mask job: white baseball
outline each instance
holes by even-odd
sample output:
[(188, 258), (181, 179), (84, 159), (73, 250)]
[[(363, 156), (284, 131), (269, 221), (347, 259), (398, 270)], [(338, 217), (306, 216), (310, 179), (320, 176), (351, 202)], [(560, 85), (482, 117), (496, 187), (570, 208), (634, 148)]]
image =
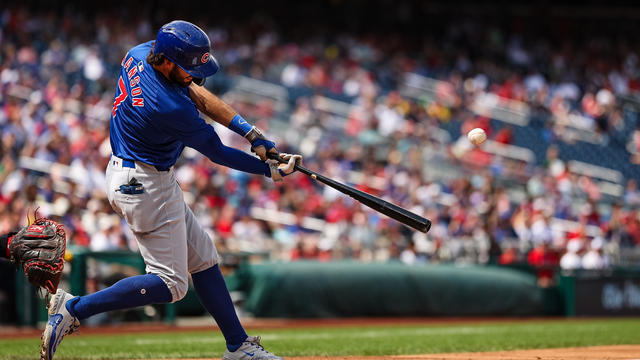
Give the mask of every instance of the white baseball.
[(483, 129), (479, 128), (475, 128), (470, 131), (469, 132), (467, 136), (468, 138), (471, 142), (472, 143), (477, 146), (483, 143), (486, 139), (487, 138), (486, 133)]

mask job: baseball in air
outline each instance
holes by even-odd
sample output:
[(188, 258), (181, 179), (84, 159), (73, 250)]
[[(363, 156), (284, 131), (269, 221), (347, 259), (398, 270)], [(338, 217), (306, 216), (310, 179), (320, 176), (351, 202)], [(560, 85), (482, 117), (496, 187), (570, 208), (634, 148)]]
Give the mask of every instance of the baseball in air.
[(469, 132), (467, 136), (468, 138), (471, 142), (472, 143), (477, 146), (483, 143), (486, 139), (487, 138), (486, 133), (483, 129), (479, 128), (475, 128), (470, 131)]

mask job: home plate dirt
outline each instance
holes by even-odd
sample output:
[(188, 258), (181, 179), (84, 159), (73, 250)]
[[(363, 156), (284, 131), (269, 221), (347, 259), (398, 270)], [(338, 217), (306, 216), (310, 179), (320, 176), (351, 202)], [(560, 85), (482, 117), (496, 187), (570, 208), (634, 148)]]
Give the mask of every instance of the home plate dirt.
[(286, 359), (299, 360), (381, 360), (385, 359), (402, 360), (408, 360), (412, 359), (421, 360), (512, 360), (613, 360), (640, 360), (640, 345), (617, 345), (615, 346), (599, 346), (587, 347), (543, 349), (490, 352), (458, 353), (435, 354), (431, 355), (375, 356), (314, 357), (295, 357)]

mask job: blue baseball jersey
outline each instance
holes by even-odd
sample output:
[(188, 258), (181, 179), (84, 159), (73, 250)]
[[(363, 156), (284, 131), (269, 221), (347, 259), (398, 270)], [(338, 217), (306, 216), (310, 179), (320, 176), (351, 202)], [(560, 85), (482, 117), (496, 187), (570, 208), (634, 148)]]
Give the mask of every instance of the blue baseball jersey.
[(152, 47), (152, 42), (146, 42), (131, 49), (123, 59), (115, 96), (110, 125), (110, 138), (113, 154), (122, 158), (140, 161), (161, 168), (168, 168), (175, 164), (185, 145), (197, 148), (208, 139), (214, 137), (214, 129), (201, 118), (195, 105), (189, 97), (188, 89), (172, 83), (161, 73), (145, 61)]
[(255, 157), (233, 148), (223, 145), (213, 128), (202, 119), (194, 103), (190, 98), (188, 89), (170, 81), (161, 73), (145, 61), (152, 47), (152, 41), (133, 47), (123, 59), (121, 70), (117, 85), (110, 124), (110, 140), (113, 154), (121, 158), (140, 161), (153, 166), (160, 170), (166, 170), (174, 165), (185, 146), (194, 148), (216, 163), (246, 172), (271, 176), (269, 166)]

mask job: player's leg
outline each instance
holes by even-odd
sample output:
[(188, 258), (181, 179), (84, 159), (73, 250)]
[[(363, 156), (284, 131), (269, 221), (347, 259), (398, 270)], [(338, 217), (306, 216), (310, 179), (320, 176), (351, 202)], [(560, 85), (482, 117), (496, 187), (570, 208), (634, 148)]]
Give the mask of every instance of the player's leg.
[(109, 311), (125, 309), (158, 303), (166, 303), (172, 300), (171, 294), (165, 282), (157, 274), (145, 274), (126, 278), (119, 281), (107, 288), (89, 295), (75, 297), (66, 303), (66, 307), (70, 314), (81, 320), (85, 319), (93, 315)]
[[(51, 360), (56, 349), (63, 336), (73, 331), (79, 324), (78, 319), (83, 319), (95, 314), (108, 311), (126, 309), (156, 303), (164, 303), (181, 299), (185, 295), (188, 288), (188, 277), (185, 218), (182, 193), (174, 190), (175, 179), (172, 173), (162, 173), (138, 165), (135, 169), (112, 168), (111, 162), (107, 172), (107, 182), (109, 199), (115, 211), (125, 218), (136, 235), (141, 253), (145, 261), (147, 274), (126, 278), (105, 289), (90, 295), (75, 297), (61, 290), (51, 299), (49, 311), (49, 320), (43, 336), (42, 360)], [(128, 181), (134, 176), (145, 185), (145, 193), (125, 197), (112, 191)]]
[[(184, 221), (184, 209), (178, 205), (182, 203), (182, 194), (177, 192), (171, 184), (173, 173), (159, 172), (154, 169), (137, 164), (135, 168), (124, 168), (112, 162), (107, 171), (107, 183), (110, 201), (114, 209), (124, 217), (136, 236), (141, 254), (145, 261), (147, 274), (126, 278), (107, 288), (93, 294), (75, 298), (66, 305), (69, 311), (80, 320), (95, 314), (108, 311), (124, 309), (156, 303), (165, 303), (182, 298), (186, 292), (188, 285), (186, 241), (186, 227)], [(114, 190), (128, 182), (134, 177), (145, 186), (145, 192), (140, 194), (123, 194)]]
[(156, 303), (164, 303), (172, 300), (171, 294), (165, 282), (154, 273), (126, 278), (107, 288), (95, 293), (84, 296), (74, 296), (61, 289), (51, 298), (48, 309), (49, 319), (43, 335), (43, 341), (41, 353), (41, 360), (51, 360), (57, 348), (63, 337), (75, 331), (80, 325), (79, 321), (95, 314), (115, 310), (126, 309)]
[[(186, 228), (184, 220), (184, 208), (175, 205), (183, 202), (181, 195), (178, 201), (167, 201), (160, 207), (147, 209), (148, 216), (153, 216), (154, 211), (163, 213), (163, 225), (151, 232), (145, 233), (135, 233), (141, 254), (145, 261), (147, 274), (122, 279), (110, 287), (89, 295), (75, 298), (67, 306), (71, 312), (79, 319), (83, 319), (95, 314), (108, 311), (124, 309), (156, 303), (163, 303), (177, 301), (183, 298), (188, 288), (188, 277), (186, 235)], [(173, 194), (177, 196), (182, 194)]]
[(201, 303), (212, 316), (220, 328), (225, 338), (227, 349), (223, 358), (228, 360), (257, 358), (266, 359), (282, 359), (265, 350), (260, 344), (260, 337), (247, 336), (238, 318), (228, 290), (218, 264), (218, 253), (212, 240), (197, 222), (193, 212), (185, 205), (185, 210), (187, 230), (189, 267), (195, 289)]
[(210, 314), (214, 317), (224, 336), (228, 347), (235, 350), (240, 346), (247, 336), (237, 316), (225, 282), (218, 266), (218, 254), (213, 242), (203, 228), (198, 224), (192, 211), (185, 203), (185, 222), (187, 226), (188, 262), (191, 275), (196, 292), (202, 304)]

